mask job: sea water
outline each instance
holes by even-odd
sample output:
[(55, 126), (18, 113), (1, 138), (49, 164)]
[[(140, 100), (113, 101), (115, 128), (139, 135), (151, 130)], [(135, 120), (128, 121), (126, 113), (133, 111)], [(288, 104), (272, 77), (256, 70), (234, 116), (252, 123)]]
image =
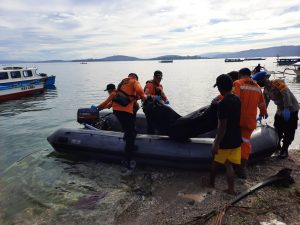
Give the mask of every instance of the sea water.
[[(252, 69), (259, 63), (270, 71), (283, 71), (284, 67), (277, 67), (275, 58), (267, 58), (266, 60), (225, 63), (223, 59), (179, 60), (172, 63), (160, 63), (156, 61), (104, 62), (91, 62), (87, 64), (73, 63), (44, 63), (36, 64), (38, 72), (56, 75), (56, 88), (47, 90), (45, 93), (3, 103), (0, 103), (0, 224), (114, 224), (114, 217), (133, 201), (134, 196), (127, 192), (128, 186), (121, 174), (119, 165), (107, 164), (94, 160), (84, 161), (79, 159), (64, 157), (56, 154), (45, 138), (59, 128), (68, 127), (74, 128), (81, 127), (76, 121), (77, 109), (102, 102), (108, 95), (104, 90), (107, 83), (117, 84), (131, 72), (138, 73), (140, 83), (143, 87), (146, 81), (152, 79), (154, 70), (161, 70), (163, 74), (162, 85), (173, 109), (181, 115), (186, 115), (209, 103), (218, 93), (217, 88), (212, 88), (218, 75), (245, 67)], [(285, 80), (289, 87), (300, 101), (300, 85), (293, 76), (287, 76)], [(271, 102), (268, 109), (269, 117), (264, 123), (273, 124), (273, 119), (276, 109), (275, 105)], [(299, 137), (300, 129), (296, 133), (296, 139), (290, 148), (299, 148), (300, 141)], [(22, 66), (33, 66), (28, 64)]]

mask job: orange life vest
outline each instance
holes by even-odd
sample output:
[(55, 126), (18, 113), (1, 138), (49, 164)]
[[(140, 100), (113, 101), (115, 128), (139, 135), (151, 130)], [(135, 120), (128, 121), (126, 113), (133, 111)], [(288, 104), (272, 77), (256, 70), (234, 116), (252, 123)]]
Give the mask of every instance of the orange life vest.
[(166, 101), (167, 99), (167, 98), (163, 91), (161, 90), (163, 90), (163, 86), (160, 84), (155, 83), (153, 80), (148, 80), (146, 83), (144, 90), (145, 94), (148, 95), (152, 96), (156, 95), (161, 96), (162, 100)]
[(288, 89), (287, 85), (284, 83), (285, 82), (279, 79), (274, 79), (276, 80), (271, 81), (271, 85), (277, 89), (281, 92), (282, 92)]
[(129, 97), (131, 100), (131, 101), (128, 105), (124, 106), (121, 105), (114, 101), (113, 102), (112, 106), (113, 110), (129, 112), (127, 113), (133, 113), (133, 107), (136, 103), (137, 99), (142, 98), (140, 99), (144, 99), (144, 92), (140, 84), (136, 79), (132, 78), (126, 78), (122, 80), (118, 86), (118, 87), (117, 91), (122, 93)]

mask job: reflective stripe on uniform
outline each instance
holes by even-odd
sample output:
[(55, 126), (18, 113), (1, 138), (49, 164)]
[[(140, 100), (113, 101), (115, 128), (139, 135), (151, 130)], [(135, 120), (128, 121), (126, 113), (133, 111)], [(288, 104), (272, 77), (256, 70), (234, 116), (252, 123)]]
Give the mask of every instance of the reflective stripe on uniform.
[(249, 139), (242, 137), (243, 142), (250, 142), (250, 139)]
[(255, 91), (259, 93), (261, 93), (261, 89), (257, 87), (244, 86), (240, 86), (240, 89), (243, 90), (248, 90)]

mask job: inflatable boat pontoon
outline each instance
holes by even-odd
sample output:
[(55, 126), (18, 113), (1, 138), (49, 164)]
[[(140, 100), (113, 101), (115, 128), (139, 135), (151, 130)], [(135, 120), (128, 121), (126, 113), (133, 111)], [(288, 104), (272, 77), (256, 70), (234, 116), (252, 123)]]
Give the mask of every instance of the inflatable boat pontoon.
[[(211, 164), (212, 159), (211, 148), (214, 140), (215, 132), (206, 132), (208, 129), (200, 129), (202, 133), (196, 137), (190, 138), (183, 141), (172, 140), (167, 134), (146, 135), (146, 120), (144, 114), (138, 114), (136, 122), (137, 136), (135, 144), (138, 146), (138, 150), (133, 153), (133, 159), (139, 164), (157, 165), (167, 167), (171, 167), (191, 169), (208, 169)], [(59, 129), (47, 138), (48, 141), (56, 151), (64, 153), (82, 155), (100, 159), (104, 161), (120, 163), (124, 158), (124, 149), (125, 143), (120, 125), (112, 112), (100, 112), (100, 116), (97, 124), (93, 124), (94, 118), (88, 111), (85, 117), (89, 119), (89, 124), (85, 124), (85, 128), (81, 129)], [(259, 126), (253, 133), (251, 137), (252, 151), (249, 162), (256, 162), (273, 154), (276, 149), (278, 141), (278, 137), (276, 131), (271, 126)], [(81, 123), (86, 121), (79, 118), (85, 112), (81, 112), (77, 119)], [(194, 113), (192, 120), (201, 122), (201, 118), (197, 118)], [(185, 128), (185, 133), (189, 133), (195, 136), (195, 129), (191, 132)], [(95, 112), (95, 117), (99, 116), (99, 112)], [(182, 121), (179, 123), (181, 128), (184, 124)], [(198, 113), (206, 110), (200, 109)], [(193, 124), (198, 126), (202, 124)]]

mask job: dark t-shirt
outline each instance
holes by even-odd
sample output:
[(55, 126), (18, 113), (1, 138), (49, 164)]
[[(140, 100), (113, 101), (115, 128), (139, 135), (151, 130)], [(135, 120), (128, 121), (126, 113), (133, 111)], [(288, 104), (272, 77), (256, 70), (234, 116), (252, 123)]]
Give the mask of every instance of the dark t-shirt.
[(256, 66), (254, 70), (254, 73), (257, 73), (261, 71), (261, 66)]
[(220, 148), (223, 149), (230, 149), (239, 147), (241, 144), (241, 138), (240, 123), (241, 103), (239, 97), (235, 96), (235, 95), (231, 93), (226, 95), (222, 101), (218, 104), (218, 118), (221, 119), (227, 119), (227, 123), (226, 130), (224, 137), (220, 144)]

